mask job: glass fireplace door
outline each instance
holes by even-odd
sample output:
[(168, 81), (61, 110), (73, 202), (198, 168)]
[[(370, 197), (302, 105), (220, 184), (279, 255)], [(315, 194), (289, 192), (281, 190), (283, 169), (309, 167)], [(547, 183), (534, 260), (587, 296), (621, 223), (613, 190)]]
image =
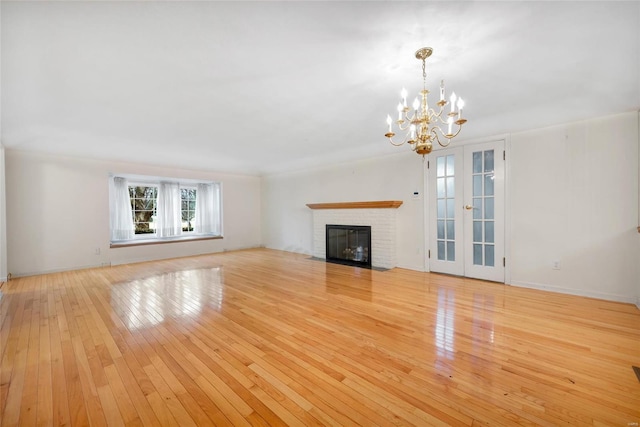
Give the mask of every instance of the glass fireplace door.
[(326, 257), (327, 261), (335, 262), (344, 264), (371, 267), (371, 226), (333, 225), (326, 224)]

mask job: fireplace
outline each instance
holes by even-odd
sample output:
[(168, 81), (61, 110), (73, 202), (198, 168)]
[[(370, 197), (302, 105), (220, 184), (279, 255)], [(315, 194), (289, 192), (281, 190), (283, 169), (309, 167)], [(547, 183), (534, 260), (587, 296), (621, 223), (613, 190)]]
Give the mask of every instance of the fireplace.
[(326, 261), (331, 262), (362, 267), (371, 268), (371, 226), (343, 225), (326, 224)]
[(402, 201), (371, 201), (323, 203), (311, 203), (306, 206), (313, 210), (313, 257), (320, 259), (327, 259), (326, 225), (331, 224), (352, 224), (361, 226), (366, 225), (371, 227), (371, 243), (369, 251), (369, 256), (372, 268), (391, 269), (397, 266), (396, 244), (397, 240), (396, 232), (398, 208), (402, 205)]

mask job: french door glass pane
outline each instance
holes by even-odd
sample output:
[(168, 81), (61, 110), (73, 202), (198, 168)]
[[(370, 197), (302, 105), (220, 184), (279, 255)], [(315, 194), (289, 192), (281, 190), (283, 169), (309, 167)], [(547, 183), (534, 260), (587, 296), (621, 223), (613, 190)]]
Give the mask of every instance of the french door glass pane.
[(447, 166), (446, 167), (446, 175), (449, 176), (453, 176), (455, 172), (454, 165), (455, 167), (455, 159), (453, 155), (450, 155), (446, 157)]
[(442, 156), (436, 158), (436, 171), (437, 177), (436, 181), (437, 215), (437, 260), (455, 261), (455, 198), (455, 155), (448, 155)]
[(473, 166), (472, 164), (473, 173), (482, 173), (482, 152), (474, 152), (473, 155)]
[(494, 258), (494, 245), (485, 245), (485, 266), (489, 266), (493, 267), (495, 265)]
[[(494, 178), (493, 174), (486, 174), (484, 178), (484, 182), (485, 186), (484, 193), (487, 196), (493, 196), (494, 194)], [(476, 178), (474, 175), (474, 179)], [(479, 175), (478, 178), (480, 178)]]
[(445, 178), (438, 178), (437, 181), (436, 190), (438, 199), (439, 198), (443, 198), (446, 196), (445, 187)]
[(493, 173), (494, 169), (494, 151), (492, 150), (486, 150), (488, 151), (484, 151), (484, 171), (485, 173), (489, 172)]
[(473, 242), (482, 242), (482, 221), (473, 221)]
[(446, 227), (447, 233), (447, 239), (452, 240), (456, 239), (455, 238), (455, 221), (453, 220), (447, 220), (447, 229)]
[(484, 199), (485, 205), (484, 219), (494, 219), (494, 198), (492, 197), (487, 197)]
[(485, 242), (490, 243), (494, 243), (494, 221), (486, 221), (485, 224)]
[(437, 202), (437, 218), (445, 218), (445, 211), (446, 201), (443, 199), (438, 199)]
[(445, 158), (443, 157), (438, 157), (436, 162), (437, 164), (437, 177), (443, 177), (445, 174)]
[(447, 197), (455, 197), (455, 182), (453, 177), (449, 177), (447, 178), (446, 179), (446, 191)]
[(474, 265), (483, 265), (482, 254), (482, 249), (483, 245), (481, 244), (474, 244), (473, 247), (473, 261)]
[(480, 198), (474, 198), (473, 201), (473, 219), (482, 219), (482, 199)]
[(447, 241), (447, 261), (455, 261), (455, 242), (451, 241)]
[(494, 217), (495, 219), (494, 204), (494, 150), (486, 150), (472, 153), (472, 164), (473, 222), (473, 265), (495, 266), (495, 249), (494, 244), (495, 240)]
[(455, 217), (455, 199), (453, 198), (448, 198), (447, 201), (447, 216), (448, 220), (449, 218), (454, 219)]
[(473, 178), (473, 195), (474, 197), (478, 196), (482, 196), (482, 176), (480, 175), (474, 175)]

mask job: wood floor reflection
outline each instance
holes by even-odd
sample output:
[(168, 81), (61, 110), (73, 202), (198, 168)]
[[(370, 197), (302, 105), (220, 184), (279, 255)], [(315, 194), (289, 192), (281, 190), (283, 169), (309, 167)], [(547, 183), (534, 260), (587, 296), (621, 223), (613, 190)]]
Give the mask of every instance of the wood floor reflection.
[(4, 284), (0, 308), (0, 425), (174, 425), (178, 426), (321, 425), (629, 425), (640, 421), (640, 385), (631, 367), (640, 364), (640, 310), (631, 305), (511, 287), (493, 283), (404, 270), (374, 271), (310, 260), (306, 256), (264, 249), (260, 249), (20, 278)]

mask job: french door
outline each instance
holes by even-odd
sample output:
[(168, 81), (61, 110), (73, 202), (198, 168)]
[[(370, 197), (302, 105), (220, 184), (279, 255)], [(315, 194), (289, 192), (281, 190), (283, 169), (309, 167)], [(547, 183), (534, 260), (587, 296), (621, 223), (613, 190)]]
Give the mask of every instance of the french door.
[(501, 282), (505, 281), (504, 258), (504, 140), (441, 150), (433, 153), (430, 157), (428, 175), (429, 197), (429, 265), (431, 271)]

